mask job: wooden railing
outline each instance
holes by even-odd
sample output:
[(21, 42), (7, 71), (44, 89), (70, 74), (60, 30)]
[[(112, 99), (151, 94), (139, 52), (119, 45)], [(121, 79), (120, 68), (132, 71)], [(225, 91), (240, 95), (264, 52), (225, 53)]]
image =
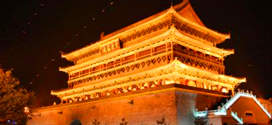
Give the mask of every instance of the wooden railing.
[(166, 43), (155, 47), (138, 52), (134, 54), (129, 55), (125, 57), (120, 58), (110, 62), (93, 67), (87, 69), (74, 73), (69, 76), (69, 80), (75, 79), (86, 75), (98, 72), (103, 70), (107, 70), (122, 65), (133, 62), (138, 60), (143, 59), (147, 57), (159, 54), (170, 50), (171, 48), (171, 47), (170, 43)]

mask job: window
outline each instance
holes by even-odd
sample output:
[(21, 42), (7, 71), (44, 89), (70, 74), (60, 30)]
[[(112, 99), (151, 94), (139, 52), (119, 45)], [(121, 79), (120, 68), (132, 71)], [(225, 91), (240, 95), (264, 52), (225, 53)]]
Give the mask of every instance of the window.
[(253, 114), (252, 113), (246, 112), (245, 115), (248, 116), (253, 116)]
[(190, 80), (188, 83), (188, 86), (196, 87), (196, 83), (195, 82)]
[(218, 86), (216, 85), (212, 85), (211, 88), (212, 90), (217, 91), (218, 90)]
[(220, 90), (224, 93), (228, 93), (228, 92), (227, 88), (224, 87)]
[(252, 117), (253, 115), (254, 114), (250, 111), (246, 111), (245, 114), (246, 117)]

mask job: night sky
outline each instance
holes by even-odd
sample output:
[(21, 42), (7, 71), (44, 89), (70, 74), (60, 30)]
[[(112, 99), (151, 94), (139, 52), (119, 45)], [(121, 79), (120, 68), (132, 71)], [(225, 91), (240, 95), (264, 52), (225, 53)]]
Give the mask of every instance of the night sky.
[[(50, 90), (55, 90), (67, 87), (67, 74), (58, 71), (58, 67), (64, 67), (72, 64), (59, 57), (61, 52), (66, 53), (80, 48), (98, 40), (101, 32), (108, 34), (123, 27), (145, 18), (170, 7), (172, 0), (82, 0), (80, 1), (72, 0), (9, 0), (0, 3), (0, 12), (1, 16), (0, 25), (0, 67), (7, 69), (13, 69), (14, 75), (21, 81), (22, 86), (36, 93), (35, 106), (41, 106), (51, 104), (56, 101), (56, 97), (50, 96)], [(266, 98), (272, 97), (271, 80), (272, 61), (271, 50), (272, 35), (271, 30), (271, 11), (269, 1), (241, 0), (191, 0), (191, 3), (197, 14), (207, 27), (223, 33), (231, 33), (231, 39), (218, 46), (224, 48), (235, 49), (235, 54), (227, 57), (225, 61), (226, 69), (226, 74), (238, 77), (247, 77), (247, 83), (240, 84), (239, 88), (253, 90), (258, 96)], [(181, 0), (173, 0), (174, 5)]]

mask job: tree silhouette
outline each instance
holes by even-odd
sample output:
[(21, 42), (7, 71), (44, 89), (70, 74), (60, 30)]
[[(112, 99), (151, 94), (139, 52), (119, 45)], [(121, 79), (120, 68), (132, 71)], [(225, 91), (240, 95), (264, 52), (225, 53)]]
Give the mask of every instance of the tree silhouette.
[(12, 76), (12, 71), (10, 70), (4, 71), (4, 70), (0, 68), (0, 119), (3, 121), (12, 121), (17, 123), (18, 124), (25, 124), (27, 116), (26, 115), (24, 112), (24, 107), (29, 105), (30, 103), (31, 98), (33, 97), (33, 93), (32, 92), (28, 92), (26, 89), (20, 88), (20, 84), (19, 80)]

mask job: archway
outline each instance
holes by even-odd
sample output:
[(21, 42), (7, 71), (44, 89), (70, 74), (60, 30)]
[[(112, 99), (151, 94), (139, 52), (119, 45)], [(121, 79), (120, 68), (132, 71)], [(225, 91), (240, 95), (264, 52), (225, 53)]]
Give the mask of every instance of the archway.
[(81, 120), (73, 120), (70, 125), (82, 125), (80, 121)]

